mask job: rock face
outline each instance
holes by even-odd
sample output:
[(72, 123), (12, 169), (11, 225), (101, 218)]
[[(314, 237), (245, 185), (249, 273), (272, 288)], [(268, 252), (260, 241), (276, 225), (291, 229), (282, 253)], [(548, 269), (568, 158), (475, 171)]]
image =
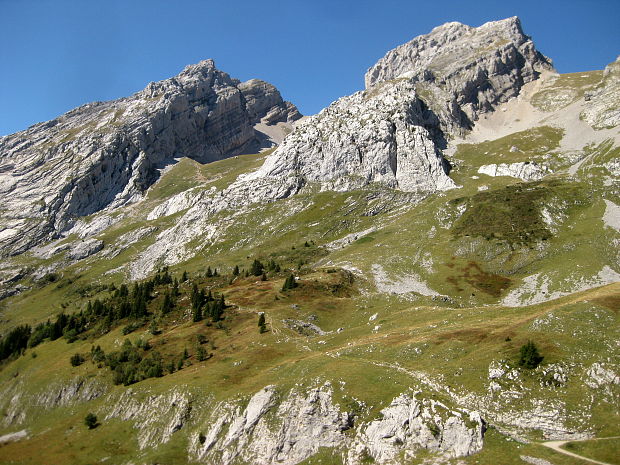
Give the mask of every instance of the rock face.
[(582, 111), (580, 116), (594, 128), (597, 129), (612, 128), (620, 125), (620, 55), (616, 60), (605, 68), (603, 80), (595, 90), (587, 95), (588, 107)]
[(550, 60), (538, 52), (530, 38), (523, 33), (519, 19), (514, 17), (499, 21), (491, 22), (475, 28), (456, 22), (447, 23), (432, 30), (429, 34), (420, 36), (390, 51), (367, 71), (365, 78), (366, 87), (371, 88), (379, 83), (399, 78), (407, 78), (425, 90), (427, 103), (441, 116), (442, 122), (456, 128), (470, 128), (480, 114), (491, 111), (498, 105), (517, 95), (524, 84), (536, 79), (542, 70), (553, 70)]
[(447, 174), (448, 168), (439, 151), (439, 142), (441, 135), (437, 119), (428, 111), (417, 97), (414, 85), (408, 82), (391, 83), (340, 99), (319, 113), (300, 124), (268, 158), (263, 166), (250, 178), (298, 178), (303, 185), (310, 183), (320, 183), (321, 189), (340, 190), (350, 190), (376, 182), (405, 191), (422, 192), (433, 192), (456, 187)]
[(462, 410), (452, 410), (439, 402), (427, 399), (418, 400), (415, 395), (405, 393), (396, 398), (382, 412), (382, 418), (357, 425), (353, 414), (342, 410), (333, 400), (333, 389), (330, 382), (308, 388), (297, 387), (287, 391), (280, 391), (277, 386), (266, 386), (250, 397), (245, 406), (241, 399), (218, 402), (198, 397), (178, 389), (138, 399), (131, 390), (109, 401), (111, 408), (105, 415), (105, 419), (118, 418), (132, 422), (138, 431), (139, 449), (154, 447), (172, 440), (175, 433), (189, 436), (188, 456), (194, 462), (225, 465), (241, 463), (295, 465), (316, 454), (320, 448), (333, 448), (343, 452), (344, 463), (351, 465), (366, 463), (365, 459), (369, 454), (378, 463), (392, 463), (402, 455), (413, 456), (422, 448), (451, 457), (462, 457), (479, 451), (482, 447), (485, 423), (477, 412)]
[(377, 182), (405, 191), (432, 192), (456, 187), (447, 175), (448, 167), (440, 152), (446, 143), (446, 137), (470, 128), (481, 113), (492, 111), (495, 106), (517, 95), (523, 85), (537, 78), (541, 71), (553, 69), (548, 59), (536, 51), (533, 42), (523, 33), (519, 20), (515, 17), (474, 28), (458, 23), (448, 23), (391, 51), (366, 73), (366, 91), (340, 99), (318, 114), (299, 124), (253, 177), (299, 178), (302, 184), (320, 183), (321, 189), (350, 190)]
[(231, 410), (230, 406), (219, 406), (220, 417), (211, 423), (202, 445), (197, 434), (190, 448), (190, 455), (204, 463), (219, 463), (226, 465), (233, 463), (278, 464), (296, 464), (316, 453), (320, 447), (338, 447), (346, 441), (345, 431), (351, 428), (351, 420), (348, 414), (339, 410), (338, 406), (333, 404), (331, 387), (327, 384), (304, 392), (293, 390), (283, 399), (278, 402), (277, 394), (273, 386), (268, 386), (255, 394), (250, 400), (246, 408)]
[(478, 169), (478, 173), (494, 177), (499, 176), (507, 176), (517, 178), (526, 181), (533, 181), (542, 179), (545, 176), (551, 172), (546, 166), (538, 164), (534, 162), (517, 162), (519, 163), (506, 164), (508, 163), (484, 165)]
[(159, 395), (150, 395), (143, 399), (136, 398), (135, 393), (130, 388), (116, 398), (110, 400), (111, 410), (106, 412), (105, 419), (117, 418), (134, 423), (134, 428), (139, 429), (138, 438), (138, 444), (140, 449), (150, 448), (169, 441), (173, 434), (181, 429), (189, 419), (192, 407), (191, 398), (184, 392), (178, 389), (171, 390)]
[(254, 126), (291, 122), (301, 117), (294, 105), (283, 101), (278, 91), (270, 84), (255, 79), (242, 84), (216, 68), (212, 60), (187, 67), (176, 77), (148, 85), (144, 90), (130, 97), (108, 102), (96, 102), (77, 108), (54, 120), (33, 126), (25, 131), (0, 138), (0, 200), (4, 206), (0, 230), (0, 251), (3, 255), (19, 253), (70, 228), (77, 217), (91, 214), (107, 207), (117, 207), (140, 198), (142, 193), (158, 176), (157, 169), (174, 162), (174, 158), (185, 156), (204, 162), (220, 159), (234, 154), (256, 152), (266, 137), (255, 130)]
[(361, 427), (353, 446), (349, 451), (349, 463), (359, 463), (359, 457), (372, 457), (375, 463), (394, 463), (403, 454), (413, 456), (418, 448), (442, 452), (449, 457), (459, 457), (471, 455), (482, 450), (485, 423), (477, 412), (464, 411), (452, 411), (439, 402), (427, 399), (420, 401), (410, 394), (403, 394), (393, 400), (390, 405), (381, 411), (382, 417)]

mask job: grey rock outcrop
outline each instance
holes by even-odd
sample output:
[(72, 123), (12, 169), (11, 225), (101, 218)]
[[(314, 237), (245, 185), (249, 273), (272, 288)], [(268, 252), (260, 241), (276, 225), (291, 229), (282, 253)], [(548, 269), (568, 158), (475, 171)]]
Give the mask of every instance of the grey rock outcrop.
[(79, 260), (85, 258), (94, 254), (101, 250), (104, 246), (103, 241), (95, 239), (87, 239), (89, 240), (79, 241), (73, 244), (72, 245), (67, 254), (68, 258), (72, 260)]
[(138, 435), (138, 443), (140, 450), (149, 447), (154, 447), (162, 443), (169, 441), (173, 434), (183, 428), (190, 416), (192, 405), (191, 396), (177, 388), (159, 395), (151, 395), (141, 399), (136, 396), (134, 390), (128, 389), (116, 398), (109, 399), (108, 404), (113, 407), (105, 414), (105, 419), (117, 418), (127, 421), (132, 420), (135, 428), (139, 430)]
[(518, 162), (510, 164), (505, 163), (497, 164), (483, 165), (478, 169), (478, 173), (494, 177), (499, 176), (505, 176), (517, 178), (526, 181), (533, 181), (541, 179), (551, 172), (546, 166), (538, 164), (534, 162)]
[(314, 454), (322, 447), (338, 447), (346, 442), (345, 431), (353, 426), (347, 412), (341, 412), (337, 405), (332, 404), (332, 387), (327, 383), (320, 387), (312, 388), (306, 391), (293, 389), (280, 401), (274, 386), (267, 386), (253, 396), (245, 409), (235, 408), (226, 404), (219, 405), (214, 411), (218, 418), (207, 421), (210, 426), (201, 444), (198, 433), (194, 435), (190, 448), (190, 456), (204, 463), (219, 463), (226, 465), (233, 463), (277, 464), (292, 465), (300, 462)]
[(443, 124), (452, 131), (470, 128), (479, 115), (491, 111), (498, 105), (517, 95), (523, 85), (538, 78), (540, 71), (553, 69), (551, 61), (538, 52), (530, 38), (523, 33), (519, 19), (514, 17), (498, 21), (490, 22), (475, 28), (456, 22), (451, 22), (435, 28), (429, 34), (420, 36), (390, 51), (367, 71), (365, 78), (366, 87), (370, 88), (380, 83), (400, 78), (404, 78), (416, 83), (425, 96), (424, 100), (439, 116)]
[(114, 208), (136, 200), (158, 178), (158, 169), (184, 156), (203, 162), (212, 161), (236, 154), (256, 152), (266, 137), (255, 130), (254, 125), (293, 121), (301, 116), (296, 108), (283, 100), (277, 90), (269, 84), (258, 80), (242, 83), (216, 68), (212, 60), (207, 60), (185, 68), (178, 76), (148, 85), (144, 90), (129, 97), (107, 102), (96, 102), (79, 107), (51, 121), (35, 125), (25, 131), (0, 138), (0, 201), (3, 205), (0, 226), (0, 255), (10, 255), (20, 253), (71, 228), (77, 217), (88, 215), (106, 208)]
[(414, 85), (408, 82), (393, 82), (340, 99), (316, 115), (301, 123), (268, 158), (260, 169), (246, 179), (267, 178), (298, 178), (302, 184), (319, 183), (322, 190), (351, 190), (376, 182), (405, 191), (422, 192), (433, 192), (456, 187), (447, 175), (448, 167), (438, 148), (439, 129), (436, 118), (426, 110), (417, 96)]
[(401, 454), (414, 455), (416, 450), (422, 448), (442, 453), (449, 457), (459, 457), (471, 455), (481, 450), (486, 426), (478, 412), (465, 410), (459, 411), (449, 409), (439, 402), (427, 399), (417, 400), (415, 395), (403, 394), (393, 400), (390, 405), (381, 411), (382, 417), (360, 427), (353, 446), (349, 450), (349, 463), (355, 464), (360, 463), (360, 457), (371, 456), (376, 463), (396, 463)]
[(67, 383), (61, 383), (50, 386), (45, 390), (37, 395), (35, 403), (47, 409), (63, 406), (70, 405), (74, 403), (87, 402), (102, 396), (107, 390), (107, 386), (100, 382), (92, 379), (77, 378)]
[[(224, 403), (215, 408), (205, 424), (210, 425), (205, 433), (194, 433), (190, 443), (190, 458), (206, 463), (296, 464), (315, 454), (321, 447), (341, 449), (347, 451), (343, 457), (348, 465), (358, 465), (369, 455), (378, 463), (400, 463), (397, 459), (403, 455), (413, 457), (418, 449), (423, 448), (451, 457), (462, 457), (478, 452), (482, 448), (485, 423), (477, 412), (462, 410), (451, 410), (441, 403), (427, 399), (417, 400), (414, 395), (402, 394), (383, 410), (381, 419), (356, 426), (352, 415), (343, 411), (333, 403), (331, 384), (305, 390), (293, 389), (280, 399), (274, 386), (267, 386), (255, 394), (244, 409)], [(352, 429), (355, 434), (344, 434)]]
[(588, 93), (586, 97), (588, 102), (587, 107), (582, 111), (580, 116), (589, 124), (596, 129), (612, 128), (620, 125), (620, 55), (616, 60), (605, 68), (603, 79), (594, 91)]

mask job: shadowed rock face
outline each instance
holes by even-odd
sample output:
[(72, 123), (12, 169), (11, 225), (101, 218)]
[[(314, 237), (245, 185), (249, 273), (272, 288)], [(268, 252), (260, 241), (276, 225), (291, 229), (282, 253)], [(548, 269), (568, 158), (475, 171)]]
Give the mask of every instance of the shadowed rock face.
[(283, 100), (275, 87), (258, 79), (243, 83), (216, 69), (213, 61), (207, 60), (187, 67), (176, 77), (148, 85), (144, 90), (130, 97), (107, 102), (95, 102), (75, 109), (51, 121), (35, 125), (25, 131), (0, 138), (0, 202), (4, 207), (0, 214), (0, 255), (19, 253), (70, 228), (76, 217), (90, 214), (107, 207), (117, 207), (136, 200), (158, 177), (158, 168), (174, 162), (174, 158), (186, 156), (205, 163), (241, 153), (257, 152), (265, 138), (253, 128), (257, 123), (270, 124), (291, 122), (301, 117), (295, 106)]
[(523, 33), (519, 19), (512, 17), (500, 21), (490, 22), (475, 28), (456, 22), (447, 23), (432, 30), (429, 34), (420, 36), (390, 51), (367, 71), (365, 78), (366, 87), (369, 88), (379, 83), (398, 78), (407, 78), (425, 88), (429, 99), (427, 103), (443, 115), (442, 122), (449, 123), (451, 118), (457, 125), (468, 130), (479, 115), (491, 111), (498, 105), (517, 95), (523, 85), (537, 78), (542, 70), (554, 70), (550, 60), (537, 51), (531, 39)]

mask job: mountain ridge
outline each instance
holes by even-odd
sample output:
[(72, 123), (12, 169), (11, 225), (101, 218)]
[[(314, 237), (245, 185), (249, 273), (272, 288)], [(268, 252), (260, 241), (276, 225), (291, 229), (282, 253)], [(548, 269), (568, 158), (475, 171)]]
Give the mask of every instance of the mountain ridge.
[[(450, 64), (459, 77), (449, 85), (397, 76), (337, 101), (318, 114), (301, 120), (276, 149), (204, 163), (184, 156), (167, 165), (139, 199), (77, 219), (65, 236), (2, 260), (0, 312), (0, 386), (0, 456), (24, 465), (45, 462), (87, 464), (94, 462), (352, 465), (547, 463), (570, 465), (576, 462), (545, 447), (544, 441), (584, 439), (595, 459), (615, 446), (588, 439), (618, 436), (620, 383), (618, 305), (620, 301), (620, 136), (617, 61), (602, 71), (558, 75), (545, 66), (522, 82), (540, 59), (528, 45), (532, 60), (489, 87), (479, 87), (478, 77), (515, 45), (496, 44), (481, 56)], [(266, 99), (249, 103), (248, 122), (291, 115), (289, 106)], [(262, 84), (250, 81), (247, 102), (270, 91)], [(484, 98), (469, 118), (466, 102), (480, 90)], [(450, 23), (438, 32), (455, 29), (476, 36), (475, 29)], [(516, 19), (501, 23), (527, 41)], [(453, 90), (463, 85), (471, 90), (461, 102)], [(91, 429), (83, 423), (92, 414), (99, 422)], [(442, 60), (451, 54), (435, 50), (431, 56)], [(219, 91), (237, 95), (223, 80)]]
[(69, 229), (77, 216), (86, 216), (107, 207), (112, 208), (136, 201), (157, 178), (157, 169), (173, 162), (175, 157), (188, 156), (204, 162), (258, 149), (261, 145), (270, 144), (268, 135), (254, 130), (255, 125), (273, 126), (286, 125), (302, 116), (292, 104), (283, 101), (277, 89), (264, 81), (252, 80), (243, 83), (216, 69), (213, 60), (206, 60), (196, 65), (189, 65), (176, 77), (147, 85), (145, 89), (132, 96), (111, 101), (86, 104), (46, 123), (41, 123), (22, 132), (0, 138), (0, 199), (12, 205), (10, 212), (4, 211), (0, 248), (4, 255), (20, 253), (31, 248), (42, 240), (53, 238)]

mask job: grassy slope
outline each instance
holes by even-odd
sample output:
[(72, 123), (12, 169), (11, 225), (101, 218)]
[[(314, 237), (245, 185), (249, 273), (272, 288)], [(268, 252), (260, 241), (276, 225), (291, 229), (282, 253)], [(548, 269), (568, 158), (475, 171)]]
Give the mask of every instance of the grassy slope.
[[(206, 389), (218, 399), (250, 395), (275, 379), (284, 390), (298, 383), (311, 384), (317, 379), (346, 382), (346, 391), (335, 391), (335, 399), (345, 409), (355, 397), (368, 406), (360, 411), (361, 419), (373, 419), (391, 398), (412, 387), (451, 403), (445, 393), (435, 391), (416, 374), (421, 372), (449, 387), (456, 396), (468, 393), (487, 396), (489, 363), (500, 359), (515, 365), (519, 347), (531, 338), (539, 345), (547, 366), (556, 363), (572, 366), (572, 375), (564, 386), (549, 385), (541, 369), (525, 375), (521, 381), (528, 395), (514, 405), (526, 409), (531, 398), (565, 401), (567, 427), (603, 436), (618, 435), (619, 413), (600, 393), (582, 385), (585, 368), (608, 357), (617, 357), (619, 285), (612, 285), (521, 308), (503, 307), (499, 302), (527, 277), (537, 272), (551, 277), (549, 293), (568, 288), (567, 280), (577, 281), (597, 273), (604, 265), (616, 267), (618, 233), (603, 225), (604, 198), (620, 204), (619, 186), (605, 181), (599, 164), (617, 156), (617, 148), (598, 146), (574, 179), (560, 173), (540, 183), (523, 183), (510, 178), (473, 177), (481, 164), (535, 160), (565, 167), (556, 152), (562, 133), (546, 126), (481, 144), (461, 146), (454, 157), (460, 162), (453, 175), (462, 188), (437, 195), (410, 206), (405, 195), (368, 189), (360, 192), (305, 194), (238, 214), (222, 241), (204, 245), (195, 258), (172, 268), (177, 275), (185, 268), (194, 277), (210, 266), (228, 272), (236, 264), (248, 268), (252, 258), (274, 259), (291, 270), (302, 264), (300, 288), (282, 294), (283, 272), (262, 283), (255, 278), (217, 281), (232, 304), (221, 329), (191, 322), (184, 302), (178, 312), (162, 321), (163, 335), (153, 336), (143, 328), (127, 337), (134, 341), (143, 336), (169, 359), (189, 349), (191, 366), (162, 378), (145, 380), (132, 387), (138, 392), (162, 392), (180, 385), (200, 393)], [(82, 424), (87, 411), (104, 412), (102, 399), (47, 411), (31, 405), (25, 425), (1, 427), (0, 435), (27, 427), (30, 439), (0, 446), (1, 460), (17, 463), (86, 463), (112, 456), (121, 461), (136, 457), (135, 431), (129, 421), (109, 420), (90, 432)], [(155, 239), (150, 235), (112, 260), (93, 259), (62, 269), (59, 282), (28, 283), (34, 289), (2, 302), (2, 328), (43, 321), (63, 309), (72, 312), (82, 307), (88, 299), (108, 296), (107, 283), (120, 284), (121, 273), (104, 275), (132, 258)], [(32, 394), (44, 391), (52, 379), (61, 384), (82, 375), (110, 383), (110, 374), (88, 362), (74, 369), (67, 360), (76, 352), (87, 353), (93, 343), (109, 352), (125, 340), (119, 328), (102, 337), (68, 344), (63, 340), (45, 343), (0, 369), (0, 385)], [(108, 245), (125, 233), (150, 223), (162, 229), (174, 223), (179, 214), (147, 223), (147, 212), (167, 198), (197, 184), (199, 189), (223, 188), (242, 173), (259, 166), (264, 155), (235, 158), (203, 166), (185, 159), (169, 170), (150, 191), (144, 203), (127, 209), (125, 218), (101, 236)], [(562, 465), (578, 462), (535, 444), (519, 445), (493, 428), (487, 433), (484, 452), (462, 460), (467, 463), (522, 463), (518, 455), (536, 456)], [(415, 275), (438, 293), (452, 296), (447, 302), (410, 292), (400, 295), (375, 292), (373, 266), (380, 263), (391, 281)], [(180, 463), (186, 459), (186, 441), (181, 430), (174, 441), (140, 453), (140, 460)], [(330, 335), (308, 337), (284, 326), (284, 318), (310, 319)], [(329, 251), (319, 246), (374, 225), (380, 229), (340, 249)], [(214, 348), (214, 357), (201, 363), (194, 359), (197, 333), (205, 334)], [(328, 267), (350, 266), (363, 271), (351, 286), (345, 273), (327, 273)], [(325, 449), (304, 463), (338, 463), (338, 453)], [(256, 324), (258, 311), (266, 312), (269, 332), (259, 335)], [(557, 222), (545, 224), (542, 209), (546, 204)], [(110, 392), (119, 394), (128, 388), (116, 385)], [(585, 410), (592, 416), (586, 424), (580, 422)], [(374, 216), (366, 214), (373, 207), (381, 212)], [(33, 258), (27, 258), (32, 267), (41, 264)], [(203, 279), (201, 285), (210, 286), (216, 283)], [(517, 231), (505, 229), (508, 220)], [(540, 433), (532, 432), (531, 439), (540, 439)], [(515, 144), (522, 152), (508, 151)]]

